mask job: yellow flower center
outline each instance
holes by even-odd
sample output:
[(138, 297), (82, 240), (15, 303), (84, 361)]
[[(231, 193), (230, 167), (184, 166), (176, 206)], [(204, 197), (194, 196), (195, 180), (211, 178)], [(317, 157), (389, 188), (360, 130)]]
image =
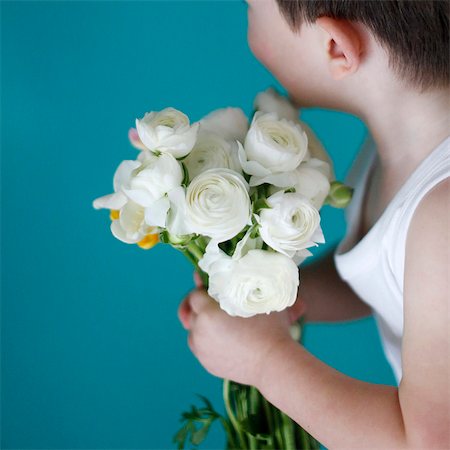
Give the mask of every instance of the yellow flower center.
[(151, 248), (156, 245), (159, 241), (159, 235), (157, 234), (147, 234), (142, 240), (137, 243), (138, 246), (146, 250), (150, 249)]
[(111, 220), (115, 220), (119, 219), (120, 214), (120, 210), (110, 210), (110, 218)]

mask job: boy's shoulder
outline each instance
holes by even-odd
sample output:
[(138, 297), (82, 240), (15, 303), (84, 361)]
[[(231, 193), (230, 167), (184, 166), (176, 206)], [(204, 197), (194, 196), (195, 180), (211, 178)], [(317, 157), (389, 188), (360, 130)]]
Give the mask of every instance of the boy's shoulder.
[[(408, 230), (405, 254), (405, 283), (408, 272), (407, 268), (418, 264), (426, 263), (439, 270), (435, 264), (441, 258), (445, 256), (448, 258), (448, 252), (450, 241), (449, 223), (450, 213), (450, 178), (448, 177), (439, 182), (427, 192), (419, 202), (412, 216)], [(447, 271), (448, 260), (441, 269)], [(424, 257), (428, 254), (429, 258)]]

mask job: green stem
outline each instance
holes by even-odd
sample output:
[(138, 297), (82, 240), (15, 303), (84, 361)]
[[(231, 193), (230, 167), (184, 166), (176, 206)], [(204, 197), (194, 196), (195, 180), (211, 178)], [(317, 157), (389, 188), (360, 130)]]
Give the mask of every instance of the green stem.
[(310, 450), (310, 444), (308, 436), (308, 433), (302, 428), (300, 428), (301, 439), (302, 449), (305, 450)]
[[(320, 445), (318, 441), (312, 436), (309, 433), (308, 435), (310, 443), (310, 446), (311, 450), (320, 450)], [(305, 432), (306, 434), (306, 431)]]
[(238, 437), (239, 442), (240, 446), (240, 449), (245, 450), (247, 447), (242, 431), (232, 409), (230, 401), (230, 381), (224, 379), (223, 384), (223, 395), (225, 408), (231, 423), (235, 430)]
[(228, 444), (227, 448), (233, 449), (237, 448), (233, 431), (228, 420), (221, 416), (220, 420), (225, 431), (227, 436), (227, 444)]
[(292, 420), (286, 415), (282, 412), (280, 412), (282, 425), (282, 429), (284, 440), (284, 450), (296, 450), (295, 442), (294, 429)]
[(278, 444), (279, 445), (274, 447), (277, 448), (285, 450), (284, 449), (284, 444), (282, 431), (282, 427), (280, 415), (280, 411), (276, 408), (273, 405), (272, 408), (274, 420), (274, 434), (275, 440)]
[(198, 246), (194, 240), (193, 240), (189, 242), (186, 247), (197, 260), (197, 262), (203, 258), (203, 253), (199, 246)]
[[(251, 386), (249, 388), (249, 407), (250, 415), (257, 416), (260, 411), (260, 403), (261, 395), (255, 387)], [(258, 450), (258, 445), (257, 438), (253, 436), (249, 437), (250, 447), (253, 450)]]
[(265, 413), (267, 421), (269, 431), (268, 435), (273, 436), (274, 432), (274, 425), (271, 406), (267, 400), (262, 396), (262, 400)]
[(198, 272), (201, 278), (203, 285), (206, 290), (208, 287), (208, 275), (203, 271), (201, 269), (198, 264), (198, 261), (203, 257), (203, 253), (200, 249), (195, 243), (191, 241), (186, 247), (181, 251), (194, 266), (196, 271)]

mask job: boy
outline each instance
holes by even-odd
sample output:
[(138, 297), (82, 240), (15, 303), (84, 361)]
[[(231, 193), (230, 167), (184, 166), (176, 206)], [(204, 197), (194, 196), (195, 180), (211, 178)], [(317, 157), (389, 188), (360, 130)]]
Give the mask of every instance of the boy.
[[(291, 417), (328, 448), (450, 448), (448, 270), (449, 244), (448, 225), (449, 191), (449, 58), (448, 3), (443, 1), (248, 0), (248, 40), (253, 53), (277, 78), (300, 108), (314, 106), (341, 110), (357, 115), (367, 124), (376, 146), (377, 157), (366, 163), (360, 183), (354, 221), (349, 237), (336, 253), (303, 270), (297, 304), (288, 311), (244, 319), (228, 316), (206, 293), (197, 281), (197, 288), (180, 304), (179, 317), (184, 327), (189, 330), (189, 347), (204, 367), (214, 375), (257, 387), (267, 399)], [(350, 378), (319, 361), (289, 337), (289, 323), (303, 313), (306, 304), (307, 321), (341, 321), (376, 313), (391, 364), (397, 362), (398, 387), (375, 385)]]

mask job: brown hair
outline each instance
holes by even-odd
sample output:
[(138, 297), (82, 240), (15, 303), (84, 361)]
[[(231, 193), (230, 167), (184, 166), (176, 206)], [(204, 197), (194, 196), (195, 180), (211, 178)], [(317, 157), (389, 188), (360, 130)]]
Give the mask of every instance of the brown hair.
[(298, 32), (302, 22), (313, 23), (318, 17), (325, 16), (359, 22), (368, 27), (380, 45), (386, 48), (389, 54), (389, 65), (396, 74), (414, 86), (424, 90), (437, 87), (447, 87), (449, 83), (449, 0), (302, 0), (276, 0), (280, 11), (293, 32)]

